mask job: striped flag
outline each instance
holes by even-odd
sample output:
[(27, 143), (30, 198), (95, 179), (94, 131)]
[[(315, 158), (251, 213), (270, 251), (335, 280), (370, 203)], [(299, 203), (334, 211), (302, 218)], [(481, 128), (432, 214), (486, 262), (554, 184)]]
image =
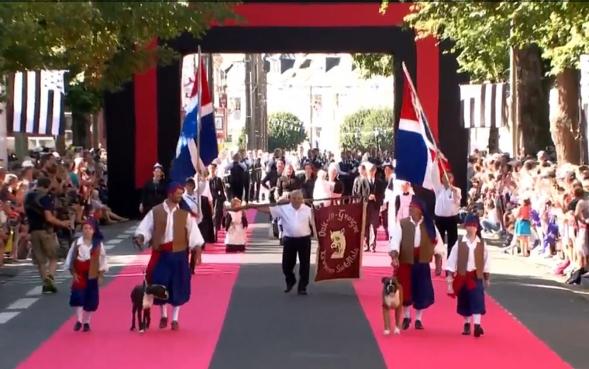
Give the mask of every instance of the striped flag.
[(508, 93), (508, 84), (504, 83), (487, 84), (478, 84), (460, 85), (461, 113), (464, 128), (499, 128), (507, 125), (508, 117), (508, 107), (507, 103)]
[(409, 74), (404, 70), (403, 96), (399, 126), (395, 136), (395, 147), (396, 171), (397, 179), (404, 180), (429, 190), (434, 190), (440, 187), (443, 172), (449, 170), (449, 162), (438, 149), (428, 127), (427, 119), (424, 112), (421, 108), (416, 93), (413, 89)]
[(7, 123), (7, 130), (8, 136), (19, 132), (33, 135), (45, 135), (56, 136), (64, 133), (65, 126), (64, 103), (65, 99), (64, 78), (65, 71), (45, 71), (36, 71), (18, 72), (11, 75), (8, 82)]

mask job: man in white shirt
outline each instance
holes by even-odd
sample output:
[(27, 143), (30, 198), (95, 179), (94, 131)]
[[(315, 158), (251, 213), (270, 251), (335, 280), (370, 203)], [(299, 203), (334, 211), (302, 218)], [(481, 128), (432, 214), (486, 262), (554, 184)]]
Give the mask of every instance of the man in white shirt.
[(146, 272), (146, 279), (148, 284), (159, 284), (167, 287), (169, 294), (169, 301), (156, 300), (154, 304), (161, 305), (161, 311), (160, 328), (166, 328), (168, 321), (166, 302), (173, 306), (172, 330), (179, 330), (178, 318), (180, 307), (190, 299), (190, 273), (188, 261), (187, 249), (196, 249), (196, 265), (201, 263), (201, 248), (204, 243), (196, 221), (189, 213), (179, 207), (184, 190), (179, 183), (171, 183), (168, 187), (168, 195), (165, 201), (151, 210), (140, 223), (135, 234), (135, 240), (140, 246), (147, 242), (153, 248)]
[(282, 269), (285, 276), (286, 286), (285, 293), (290, 292), (296, 283), (296, 278), (294, 273), (297, 257), (299, 258), (299, 272), (298, 295), (307, 295), (307, 286), (309, 282), (310, 261), (311, 249), (311, 238), (313, 233), (313, 227), (314, 223), (312, 209), (308, 206), (304, 204), (304, 198), (301, 190), (295, 190), (290, 193), (290, 203), (286, 203), (287, 199), (279, 202), (285, 204), (271, 207), (266, 206), (257, 209), (258, 210), (271, 213), (272, 217), (281, 219), (283, 248)]
[[(458, 213), (460, 208), (461, 198), (461, 190), (457, 187), (453, 186), (454, 178), (450, 172), (442, 180), (443, 186), (435, 189), (436, 194), (435, 213), (435, 222), (442, 239), (447, 241), (447, 256), (458, 239)], [(436, 266), (439, 270), (441, 266), (441, 258), (436, 258)]]
[(489, 270), (488, 253), (484, 244), (477, 235), (480, 224), (478, 217), (469, 214), (464, 222), (467, 233), (451, 250), (446, 267), (448, 274), (447, 278), (449, 295), (458, 297), (457, 302), (457, 313), (465, 318), (463, 335), (470, 335), (471, 329), (471, 321), (474, 320), (474, 336), (479, 337), (484, 334), (481, 324), (481, 316), (486, 313), (485, 305), (484, 290), (489, 284)]
[(413, 198), (410, 207), (410, 217), (395, 223), (394, 230), (391, 234), (390, 247), (391, 264), (396, 270), (397, 277), (403, 290), (404, 319), (401, 327), (405, 330), (409, 328), (411, 321), (411, 305), (415, 310), (415, 329), (420, 330), (424, 329), (422, 321), (423, 311), (434, 303), (434, 294), (429, 263), (434, 255), (434, 251), (439, 238), (432, 220), (425, 212), (425, 206), (419, 198)]

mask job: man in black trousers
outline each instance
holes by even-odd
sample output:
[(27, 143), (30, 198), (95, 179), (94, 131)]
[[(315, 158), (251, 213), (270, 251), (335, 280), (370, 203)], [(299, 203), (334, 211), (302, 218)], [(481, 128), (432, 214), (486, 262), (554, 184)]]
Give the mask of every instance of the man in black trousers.
[(217, 165), (213, 163), (209, 167), (210, 176), (209, 179), (209, 185), (211, 193), (213, 200), (213, 218), (215, 229), (215, 238), (219, 230), (221, 229), (223, 216), (223, 209), (225, 201), (226, 201), (225, 188), (223, 181), (220, 177), (217, 176)]
[(295, 190), (290, 193), (290, 200), (283, 200), (279, 201), (279, 205), (271, 207), (266, 206), (257, 209), (271, 214), (274, 218), (279, 217), (282, 219), (283, 232), (283, 243), (282, 268), (286, 283), (285, 293), (290, 292), (297, 282), (294, 271), (296, 265), (297, 255), (299, 259), (299, 279), (297, 289), (299, 295), (307, 295), (307, 286), (309, 282), (311, 247), (311, 238), (312, 234), (316, 234), (312, 228), (314, 223), (312, 209), (308, 206), (304, 204), (304, 198), (301, 190)]

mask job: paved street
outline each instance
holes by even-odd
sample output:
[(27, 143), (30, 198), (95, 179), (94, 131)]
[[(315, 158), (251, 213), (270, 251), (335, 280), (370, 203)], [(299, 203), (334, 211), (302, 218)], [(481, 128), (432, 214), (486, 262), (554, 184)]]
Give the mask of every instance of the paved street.
[[(41, 297), (35, 270), (31, 265), (8, 266), (0, 271), (0, 369), (107, 368), (208, 368), (222, 369), (245, 368), (404, 368), (408, 367), (473, 368), (472, 360), (479, 360), (478, 368), (525, 368), (589, 368), (585, 340), (589, 327), (589, 297), (586, 291), (567, 289), (550, 275), (547, 267), (501, 253), (491, 247), (493, 279), (483, 323), (487, 334), (478, 340), (460, 335), (462, 321), (455, 313), (455, 301), (444, 295), (445, 281), (435, 277), (436, 304), (424, 314), (425, 331), (411, 329), (398, 336), (383, 337), (379, 300), (380, 278), (390, 272), (383, 242), (378, 246), (377, 253), (365, 255), (362, 280), (311, 284), (308, 296), (284, 295), (280, 263), (280, 249), (275, 240), (269, 239), (268, 215), (258, 214), (250, 229), (251, 242), (246, 255), (225, 255), (220, 246), (209, 247), (192, 284), (192, 299), (181, 311), (179, 332), (152, 330), (143, 335), (130, 332), (130, 288), (141, 281), (148, 254), (140, 254), (130, 245), (133, 223), (104, 228), (111, 267), (101, 292), (101, 304), (92, 322), (92, 333), (76, 333), (71, 330), (74, 322), (68, 303), (70, 274), (62, 271), (57, 275), (59, 294)], [(160, 313), (156, 310), (153, 315), (157, 321)]]

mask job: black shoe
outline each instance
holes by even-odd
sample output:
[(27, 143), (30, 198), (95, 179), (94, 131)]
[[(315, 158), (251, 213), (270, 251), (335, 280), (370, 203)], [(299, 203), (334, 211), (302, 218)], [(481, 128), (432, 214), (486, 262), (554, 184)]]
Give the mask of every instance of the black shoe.
[(475, 324), (474, 327), (474, 337), (481, 337), (479, 336), (484, 335), (484, 331), (480, 324)]
[(293, 288), (295, 284), (295, 283), (291, 284), (287, 284), (286, 289), (285, 288), (284, 293), (289, 293)]
[(462, 334), (463, 335), (470, 335), (471, 333), (471, 325), (470, 323), (466, 323), (464, 324), (464, 328)]
[(306, 296), (307, 295), (307, 291), (305, 290), (299, 290), (298, 293), (298, 295)]
[(76, 322), (74, 326), (74, 331), (80, 331), (80, 330), (82, 327), (82, 323), (80, 322)]
[(178, 331), (179, 329), (179, 325), (178, 321), (172, 321), (171, 325), (171, 329), (174, 331)]
[(90, 331), (90, 327), (89, 323), (84, 323), (83, 326), (83, 332), (88, 332)]
[(421, 320), (416, 320), (415, 323), (415, 329), (418, 330), (423, 330), (424, 328), (423, 324), (422, 324)]
[(165, 329), (167, 326), (168, 322), (168, 318), (167, 317), (163, 317), (160, 319), (159, 328), (161, 329)]
[(403, 330), (407, 330), (410, 326), (411, 320), (410, 318), (404, 318), (402, 324), (402, 328)]

